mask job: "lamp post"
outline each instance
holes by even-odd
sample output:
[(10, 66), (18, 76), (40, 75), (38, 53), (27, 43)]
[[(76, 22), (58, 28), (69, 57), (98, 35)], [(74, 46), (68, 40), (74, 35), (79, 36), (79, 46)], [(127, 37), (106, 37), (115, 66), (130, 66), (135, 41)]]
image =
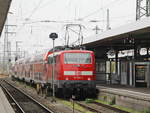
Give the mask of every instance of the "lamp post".
[[(9, 66), (10, 64), (9, 59), (12, 59), (9, 57), (12, 57), (8, 55), (11, 55), (8, 53), (12, 51), (8, 50), (10, 46), (11, 49), (10, 43), (8, 41), (8, 36), (9, 34), (13, 34), (15, 32), (9, 32), (9, 29), (8, 28), (12, 26), (15, 26), (13, 25), (9, 25), (8, 22), (8, 16), (7, 16), (5, 24), (5, 29), (4, 42), (4, 49), (3, 62), (3, 74), (5, 69), (5, 73), (6, 71), (5, 75), (6, 73), (9, 74), (8, 69), (9, 71)], [(8, 12), (8, 14), (13, 14), (13, 12)]]
[(19, 52), (19, 47), (18, 49), (19, 43), (22, 43), (22, 41), (16, 41), (16, 50), (15, 61), (19, 59), (20, 55), (18, 54)]
[(52, 102), (55, 102), (55, 87), (54, 83), (55, 71), (54, 73), (55, 69), (54, 58), (54, 46), (55, 48), (54, 43), (56, 38), (58, 38), (58, 35), (56, 33), (52, 33), (49, 35), (49, 39), (50, 37), (53, 41), (53, 61), (52, 66), (53, 64), (52, 68), (53, 66), (52, 71), (52, 95), (53, 97)]

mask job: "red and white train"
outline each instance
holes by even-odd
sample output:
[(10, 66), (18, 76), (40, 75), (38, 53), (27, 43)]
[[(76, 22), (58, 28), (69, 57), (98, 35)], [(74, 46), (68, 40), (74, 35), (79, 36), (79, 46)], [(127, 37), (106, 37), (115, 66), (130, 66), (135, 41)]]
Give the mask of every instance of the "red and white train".
[(16, 62), (12, 68), (13, 72), (13, 77), (20, 79), (33, 84), (36, 84), (38, 92), (40, 89), (46, 89), (46, 90), (50, 89), (51, 92), (52, 88), (52, 83), (53, 55), (54, 57), (54, 67), (55, 65), (54, 72), (54, 81), (53, 81), (55, 88), (55, 94), (59, 97), (63, 97), (63, 96), (67, 97), (71, 97), (72, 95), (84, 97), (92, 97), (97, 94), (96, 93), (96, 88), (95, 81), (96, 77), (95, 72), (95, 59), (94, 54), (92, 51), (82, 50), (63, 50), (55, 52), (54, 53), (50, 51), (44, 54), (39, 55), (32, 57), (24, 59), (21, 59), (17, 61)]

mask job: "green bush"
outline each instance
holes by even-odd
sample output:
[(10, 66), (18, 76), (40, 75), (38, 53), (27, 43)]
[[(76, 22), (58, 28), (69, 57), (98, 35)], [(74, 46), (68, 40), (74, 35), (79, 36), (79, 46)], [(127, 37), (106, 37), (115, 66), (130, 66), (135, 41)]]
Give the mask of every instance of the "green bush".
[(92, 99), (86, 99), (85, 102), (87, 103), (91, 103), (95, 101)]

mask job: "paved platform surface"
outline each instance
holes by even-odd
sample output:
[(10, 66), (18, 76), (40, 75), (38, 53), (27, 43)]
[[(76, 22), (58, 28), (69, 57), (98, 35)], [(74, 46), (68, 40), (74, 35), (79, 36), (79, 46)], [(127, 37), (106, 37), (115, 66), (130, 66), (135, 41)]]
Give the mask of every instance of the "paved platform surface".
[(149, 101), (150, 101), (150, 88), (136, 88), (123, 86), (115, 85), (97, 85), (97, 87), (100, 91), (107, 92), (119, 95), (126, 96), (130, 97), (144, 100)]
[(7, 99), (4, 93), (1, 88), (0, 86), (0, 113), (15, 113), (13, 109)]

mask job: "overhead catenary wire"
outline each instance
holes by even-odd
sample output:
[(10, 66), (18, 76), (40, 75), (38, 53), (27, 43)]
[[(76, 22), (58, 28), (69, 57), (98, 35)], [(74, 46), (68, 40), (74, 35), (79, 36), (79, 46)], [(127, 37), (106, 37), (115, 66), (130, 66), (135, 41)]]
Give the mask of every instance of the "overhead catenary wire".
[[(31, 18), (36, 11), (41, 8), (43, 7), (40, 7), (40, 6), (43, 1), (44, 0), (40, 0), (36, 6), (34, 8), (28, 17), (25, 18), (25, 21), (30, 20), (28, 19), (32, 19)], [(47, 2), (48, 3), (42, 6), (44, 7), (46, 5), (51, 5), (51, 3), (56, 1), (57, 0), (53, 0), (50, 2), (51, 1)], [(24, 29), (25, 24), (23, 24), (17, 31), (17, 32), (21, 30), (23, 27)], [(22, 7), (21, 9), (21, 16), (22, 14)], [(25, 22), (24, 21), (24, 23), (25, 23)]]
[(48, 6), (52, 5), (52, 3), (54, 3), (58, 0), (52, 0), (45, 3), (45, 4), (39, 7), (39, 9), (44, 8)]
[[(60, 24), (70, 23), (69, 20), (62, 20), (62, 21), (59, 21), (59, 20), (49, 20), (49, 21), (47, 21), (47, 22), (50, 22), (50, 23), (60, 23)], [(30, 23), (30, 21), (27, 21), (23, 23), (23, 27), (25, 24), (31, 23), (30, 24), (34, 24), (34, 23), (37, 23), (33, 21), (33, 22)], [(102, 19), (100, 20), (95, 21), (95, 22), (102, 22), (107, 20)], [(112, 18), (113, 20), (116, 20), (122, 17), (116, 17), (115, 19)], [(94, 23), (94, 21), (80, 21), (84, 23), (84, 22), (93, 22)], [(73, 22), (78, 22), (78, 21), (73, 21)], [(115, 0), (112, 1), (112, 2), (114, 1), (115, 2)], [(118, 1), (121, 1), (121, 0), (118, 0)], [(35, 11), (34, 13), (37, 12)], [(109, 4), (107, 4), (108, 6)], [(36, 8), (34, 8), (35, 10)], [(54, 2), (54, 0), (53, 1)], [(55, 1), (56, 1), (56, 0)], [(70, 0), (71, 1), (71, 0)], [(51, 1), (52, 2), (52, 1)], [(40, 6), (39, 6), (40, 7)], [(32, 16), (31, 16), (32, 17)], [(42, 22), (42, 21), (41, 21)], [(43, 21), (44, 22), (44, 21)], [(46, 22), (46, 21), (45, 21)]]
[(31, 18), (34, 13), (36, 12), (40, 5), (43, 0), (40, 0), (36, 7), (35, 6), (28, 18)]
[[(36, 7), (33, 9), (32, 13), (29, 16), (27, 19), (31, 18), (32, 16), (39, 8), (41, 8), (40, 5), (41, 4), (42, 0), (39, 1), (39, 3), (36, 5)], [(61, 24), (61, 23), (71, 23), (71, 22), (69, 22), (69, 20), (66, 20), (66, 21), (57, 21), (57, 20), (53, 20), (48, 22), (59, 23)], [(99, 9), (91, 13), (92, 14), (87, 15), (79, 19), (83, 19), (93, 15), (94, 14), (101, 10), (102, 8)], [(108, 6), (122, 0), (114, 0), (111, 2), (109, 4), (105, 5), (104, 7), (110, 6)], [(23, 25), (21, 26), (21, 28), (18, 29), (18, 31), (24, 27), (25, 24), (27, 24), (28, 22), (30, 23), (29, 20), (28, 21), (26, 20), (26, 22), (23, 23)], [(103, 18), (102, 20), (99, 20), (95, 22), (102, 22), (105, 21)], [(70, 6), (71, 5), (71, 0), (69, 0), (68, 6)], [(52, 3), (58, 0), (49, 1), (49, 3)], [(83, 20), (77, 20), (76, 18), (75, 21), (81, 21), (84, 22)], [(91, 21), (91, 22), (93, 22)], [(48, 3), (48, 2), (47, 3)], [(46, 5), (46, 4), (45, 5)], [(48, 4), (47, 5), (48, 5)], [(49, 5), (50, 5), (50, 4)], [(43, 6), (44, 6), (44, 5)], [(74, 21), (73, 21), (74, 22)]]
[(93, 12), (91, 12), (91, 13), (80, 18), (78, 19), (82, 20), (91, 16), (97, 13), (105, 8), (108, 9), (105, 7), (107, 7), (114, 4), (115, 3), (120, 1), (124, 1), (122, 0), (113, 0), (113, 1), (104, 6), (99, 9), (98, 9)]
[[(33, 14), (38, 10), (43, 9), (41, 8), (46, 8), (48, 6), (52, 5), (52, 3), (53, 3), (58, 0), (53, 0), (49, 1), (44, 4), (41, 3), (45, 3), (43, 2), (47, 0), (43, 0), (40, 4), (39, 6)], [(24, 15), (30, 15), (33, 10), (25, 13), (24, 14)], [(34, 10), (37, 6), (37, 5), (34, 7)], [(27, 18), (29, 16), (25, 17)], [(39, 3), (38, 2), (38, 4), (39, 4)]]
[[(27, 20), (28, 18), (28, 21), (30, 17), (31, 19), (31, 17), (36, 11), (40, 5), (42, 1), (43, 0), (40, 0), (38, 4), (37, 6), (36, 4), (36, 8), (35, 6), (31, 13), (26, 19)], [(24, 26), (24, 23), (17, 31), (17, 32), (21, 30)], [(21, 16), (22, 14), (22, 6), (21, 8)]]

